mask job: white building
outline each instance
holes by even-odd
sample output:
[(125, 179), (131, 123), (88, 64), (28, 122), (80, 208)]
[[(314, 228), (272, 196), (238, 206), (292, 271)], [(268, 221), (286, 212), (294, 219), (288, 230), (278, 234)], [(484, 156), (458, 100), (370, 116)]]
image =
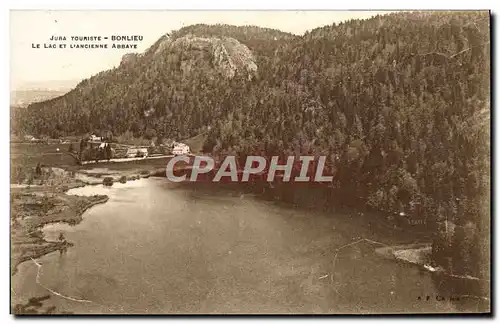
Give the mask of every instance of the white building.
[(93, 142), (97, 142), (102, 141), (102, 137), (98, 137), (94, 134), (93, 134), (90, 136), (90, 140)]
[(190, 153), (190, 149), (189, 146), (183, 143), (174, 143), (172, 151), (173, 156), (174, 155), (185, 155)]
[(148, 149), (146, 148), (128, 148), (126, 155), (127, 158), (143, 157), (144, 158), (148, 157)]

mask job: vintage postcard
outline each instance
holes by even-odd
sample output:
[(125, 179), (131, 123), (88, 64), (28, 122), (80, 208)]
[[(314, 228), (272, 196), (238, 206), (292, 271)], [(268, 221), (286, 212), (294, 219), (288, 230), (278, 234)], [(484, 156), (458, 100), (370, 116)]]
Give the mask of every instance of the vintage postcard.
[(10, 224), (11, 314), (41, 314), (347, 314), (351, 315), (491, 313), (490, 130), (490, 11), (267, 11), (11, 10), (10, 15), (10, 140)]

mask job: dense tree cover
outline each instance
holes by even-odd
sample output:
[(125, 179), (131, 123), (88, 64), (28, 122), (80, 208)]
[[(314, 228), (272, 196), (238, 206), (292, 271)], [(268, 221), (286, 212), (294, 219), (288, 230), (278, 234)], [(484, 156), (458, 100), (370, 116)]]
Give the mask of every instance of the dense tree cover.
[[(421, 13), (398, 13), (318, 28), (298, 37), (272, 30), (249, 26), (201, 25), (189, 26), (162, 38), (142, 55), (129, 56), (119, 67), (94, 76), (63, 97), (32, 105), (21, 115), (17, 114), (13, 125), (20, 131), (54, 136), (110, 129), (115, 135), (129, 131), (138, 136), (150, 136), (153, 132), (160, 137), (185, 138), (209, 131), (204, 151), (245, 155), (261, 150), (270, 155), (308, 153), (328, 155), (337, 172), (338, 191), (343, 202), (355, 204), (363, 202), (375, 209), (392, 213), (402, 212), (424, 218), (435, 233), (434, 257), (437, 262), (455, 271), (484, 276), (489, 270), (478, 265), (488, 265), (489, 237), (489, 155), (490, 75), (489, 14), (485, 12), (425, 12)], [(231, 79), (222, 78), (214, 72), (209, 53), (196, 50), (157, 52), (163, 41), (189, 34), (201, 36), (233, 37), (249, 47), (256, 56), (258, 75), (250, 81), (243, 73)], [(186, 60), (192, 67), (188, 73), (182, 67)]]

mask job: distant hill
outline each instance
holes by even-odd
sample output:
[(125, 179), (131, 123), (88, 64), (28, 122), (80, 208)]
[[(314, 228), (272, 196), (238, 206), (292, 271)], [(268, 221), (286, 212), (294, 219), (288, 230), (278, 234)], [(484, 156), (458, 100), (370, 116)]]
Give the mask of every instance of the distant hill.
[[(255, 26), (203, 25), (188, 26), (163, 37), (141, 55), (125, 55), (117, 68), (102, 72), (82, 82), (63, 96), (29, 106), (27, 110), (13, 116), (14, 132), (55, 136), (110, 131), (118, 135), (127, 133), (137, 137), (182, 139), (195, 137), (205, 153), (247, 155), (252, 154), (281, 155), (311, 154), (327, 156), (337, 176), (332, 199), (342, 204), (368, 207), (393, 215), (405, 214), (424, 218), (437, 242), (434, 258), (438, 264), (451, 265), (446, 259), (451, 257), (453, 272), (484, 276), (489, 270), (476, 261), (489, 252), (489, 207), (490, 133), (488, 116), (490, 112), (490, 17), (488, 12), (432, 12), (428, 11), (391, 14), (320, 27), (300, 36)], [(446, 221), (459, 225), (451, 241), (446, 238), (438, 225)]]
[(79, 80), (49, 80), (47, 81), (38, 81), (24, 82), (12, 86), (10, 94), (11, 98), (10, 101), (11, 106), (18, 107), (27, 107), (29, 104), (49, 100), (64, 95), (78, 84)]
[(12, 90), (33, 90), (40, 89), (52, 91), (66, 91), (70, 90), (76, 86), (81, 80), (77, 79), (69, 79), (67, 80), (53, 80), (35, 81), (31, 81), (17, 82), (12, 85)]
[(57, 97), (64, 95), (67, 91), (54, 90), (38, 89), (32, 89), (30, 90), (19, 90), (11, 91), (11, 98), (10, 102), (11, 106), (22, 107), (26, 107), (32, 103), (44, 101)]

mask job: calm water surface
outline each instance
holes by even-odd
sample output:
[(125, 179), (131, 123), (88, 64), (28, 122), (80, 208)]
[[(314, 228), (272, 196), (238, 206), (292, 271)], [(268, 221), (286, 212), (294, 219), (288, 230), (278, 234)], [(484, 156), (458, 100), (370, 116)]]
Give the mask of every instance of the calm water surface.
[(24, 302), (31, 297), (50, 293), (35, 281), (38, 270), (41, 284), (62, 296), (52, 294), (46, 305), (56, 306), (57, 310), (78, 313), (352, 313), (372, 313), (477, 311), (477, 301), (469, 300), (457, 303), (449, 300), (435, 301), (443, 293), (432, 274), (421, 270), (415, 266), (381, 258), (374, 250), (382, 245), (363, 242), (341, 249), (335, 259), (337, 248), (364, 238), (385, 243), (395, 243), (388, 233), (376, 233), (368, 222), (340, 214), (295, 209), (232, 192), (212, 192), (173, 188), (163, 179), (149, 178), (123, 184), (115, 183), (113, 187), (91, 186), (69, 190), (69, 194), (84, 195), (105, 194), (110, 197), (108, 202), (94, 207), (85, 212), (83, 221), (75, 226), (56, 224), (45, 226), (46, 239), (55, 240), (61, 231), (76, 245), (63, 254), (52, 253), (37, 260), (41, 265), (40, 269), (34, 262), (24, 262), (12, 279), (12, 303)]

